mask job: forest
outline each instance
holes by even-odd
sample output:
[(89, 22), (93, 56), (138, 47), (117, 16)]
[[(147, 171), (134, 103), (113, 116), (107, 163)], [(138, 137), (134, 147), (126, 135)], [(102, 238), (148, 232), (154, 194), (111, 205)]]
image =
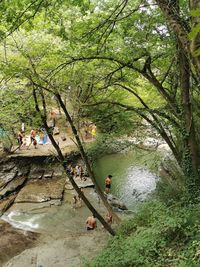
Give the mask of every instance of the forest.
[[(23, 122), (28, 130), (43, 126), (56, 152), (56, 157), (73, 187), (87, 207), (110, 234), (109, 241), (96, 257), (82, 260), (82, 265), (75, 266), (98, 267), (158, 266), (163, 267), (196, 267), (200, 265), (200, 201), (199, 189), (200, 183), (200, 32), (200, 0), (72, 0), (1, 0), (0, 5), (0, 126), (1, 158), (14, 154), (17, 148), (17, 134)], [(125, 219), (113, 210), (97, 181), (93, 163), (97, 158), (110, 153), (112, 144), (120, 140), (136, 139), (139, 145), (147, 137), (160, 139), (170, 150), (170, 160), (162, 164), (163, 171), (152, 198), (144, 202), (135, 214)], [(107, 223), (100, 211), (96, 208), (80, 189), (71, 173), (61, 146), (56, 140), (49, 122), (49, 114), (53, 109), (58, 111), (63, 120), (60, 128), (63, 133), (70, 129), (73, 141), (76, 145), (88, 173), (100, 198), (116, 224), (111, 225)], [(97, 135), (90, 145), (83, 140), (83, 130), (87, 122), (96, 127)]]

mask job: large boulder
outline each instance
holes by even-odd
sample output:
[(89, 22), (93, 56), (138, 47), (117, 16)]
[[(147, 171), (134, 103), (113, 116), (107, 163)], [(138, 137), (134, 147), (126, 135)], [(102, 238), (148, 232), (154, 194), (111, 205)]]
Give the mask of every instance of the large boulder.
[(53, 199), (62, 199), (64, 190), (65, 180), (61, 178), (58, 179), (32, 180), (31, 180), (22, 188), (17, 197), (15, 200), (15, 203), (25, 202), (29, 202), (38, 203), (52, 200)]
[(18, 177), (18, 176), (14, 179), (13, 179), (8, 183), (7, 184), (4, 188), (0, 190), (0, 199), (4, 198), (5, 197), (14, 192), (15, 192), (21, 188), (25, 182), (27, 178), (25, 177)]
[(106, 197), (108, 202), (109, 202), (110, 205), (118, 209), (123, 210), (127, 210), (127, 208), (125, 204), (118, 198), (115, 196), (111, 194), (105, 194)]
[(1, 200), (0, 203), (0, 216), (2, 216), (5, 211), (11, 206), (15, 199), (16, 195), (11, 195), (10, 197), (4, 200)]
[(24, 250), (31, 247), (35, 244), (37, 239), (39, 236), (39, 234), (25, 231), (14, 228), (8, 223), (4, 222), (5, 221), (0, 220), (0, 232), (4, 233), (0, 235), (0, 242), (1, 246), (0, 253), (0, 266), (1, 266), (12, 257), (13, 257), (18, 254), (19, 254)]
[(6, 186), (6, 184), (15, 178), (18, 172), (16, 167), (13, 168), (9, 171), (2, 170), (0, 173), (0, 188), (4, 188), (2, 187)]

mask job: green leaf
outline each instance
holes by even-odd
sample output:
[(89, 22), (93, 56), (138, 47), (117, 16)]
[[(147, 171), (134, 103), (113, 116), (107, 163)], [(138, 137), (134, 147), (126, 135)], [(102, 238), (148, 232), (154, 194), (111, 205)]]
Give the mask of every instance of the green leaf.
[(196, 17), (200, 16), (200, 9), (194, 9), (196, 10), (191, 10), (190, 13), (192, 17)]
[(197, 35), (200, 31), (200, 23), (199, 23), (193, 27), (191, 33), (190, 31), (189, 36), (190, 40), (194, 39), (194, 37), (195, 39)]

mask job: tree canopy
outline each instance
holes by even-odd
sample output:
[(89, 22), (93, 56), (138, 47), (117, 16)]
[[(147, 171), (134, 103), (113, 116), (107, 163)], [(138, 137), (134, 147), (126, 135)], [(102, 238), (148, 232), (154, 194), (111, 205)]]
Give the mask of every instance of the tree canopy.
[[(10, 129), (25, 118), (31, 119), (34, 112), (32, 89), (43, 91), (50, 106), (56, 94), (60, 94), (62, 98), (66, 99), (72, 113), (77, 115), (80, 120), (89, 119), (96, 123), (102, 132), (113, 132), (119, 135), (132, 133), (146, 121), (154, 128), (170, 147), (177, 161), (187, 177), (188, 188), (193, 188), (193, 184), (199, 184), (199, 130), (200, 126), (199, 122), (200, 56), (199, 50), (200, 30), (199, 1), (140, 0), (134, 1), (123, 0), (115, 1), (84, 0), (80, 1), (56, 1), (40, 0), (32, 1), (24, 0), (22, 1), (2, 1), (0, 10), (1, 16), (1, 29), (0, 33), (1, 43), (0, 51), (1, 63), (1, 123), (3, 128)], [(14, 109), (16, 114), (11, 116)]]

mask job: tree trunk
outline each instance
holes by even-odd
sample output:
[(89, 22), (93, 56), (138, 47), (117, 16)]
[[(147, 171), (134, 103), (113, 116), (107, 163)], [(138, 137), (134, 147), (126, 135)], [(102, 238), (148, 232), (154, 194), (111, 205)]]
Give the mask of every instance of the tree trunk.
[(108, 211), (113, 215), (113, 219), (118, 223), (120, 222), (120, 218), (114, 213), (111, 206), (108, 202), (103, 193), (101, 190), (101, 189), (96, 181), (94, 174), (90, 165), (89, 160), (85, 152), (81, 142), (77, 131), (72, 120), (60, 95), (61, 94), (55, 94), (63, 110), (66, 117), (66, 119), (69, 123), (70, 125), (75, 138), (82, 158), (86, 165), (89, 175), (93, 182), (95, 186), (95, 188), (97, 192), (104, 204)]
[[(72, 175), (70, 174), (70, 170), (67, 169), (67, 165), (65, 159), (59, 146), (55, 140), (53, 136), (49, 127), (48, 128), (46, 117), (45, 115), (46, 111), (43, 115), (39, 107), (37, 97), (36, 92), (37, 91), (33, 90), (33, 96), (34, 98), (36, 111), (39, 113), (45, 128), (50, 139), (52, 143), (58, 154), (59, 159), (61, 162), (65, 172), (67, 175), (73, 187), (76, 191), (77, 193), (82, 199), (88, 208), (97, 219), (101, 222), (104, 227), (110, 234), (114, 236), (115, 234), (115, 232), (111, 227), (97, 211), (92, 205), (78, 186), (74, 180)], [(45, 110), (46, 108), (44, 105), (45, 105), (45, 101), (43, 98), (43, 109)]]
[[(184, 144), (184, 149), (189, 152), (189, 156), (188, 161), (190, 158), (191, 164), (191, 170), (190, 170), (189, 166), (185, 166), (187, 171), (187, 175), (191, 175), (191, 171), (192, 172), (194, 176), (198, 176), (198, 145), (196, 141), (195, 128), (193, 117), (191, 98), (190, 85), (190, 66), (189, 61), (187, 56), (182, 48), (181, 44), (179, 42), (178, 53), (179, 58), (180, 78), (180, 83), (183, 111), (182, 109), (183, 117), (183, 128), (185, 129), (183, 134)], [(187, 161), (186, 165), (190, 163), (188, 162)]]
[(167, 22), (170, 26), (177, 38), (180, 42), (182, 46), (183, 49), (187, 52), (189, 52), (189, 44), (188, 33), (185, 28), (184, 22), (177, 12), (177, 3), (179, 3), (175, 0), (156, 0), (157, 3), (159, 7), (163, 13), (165, 17)]
[[(179, 63), (180, 81), (181, 102), (182, 108), (183, 145), (182, 166), (185, 173), (189, 179), (188, 183), (194, 183), (193, 179), (198, 177), (198, 146), (196, 141), (194, 120), (193, 119), (192, 102), (192, 98), (190, 80), (190, 64), (190, 60), (191, 54), (190, 47), (186, 25), (183, 20), (179, 14), (179, 1), (177, 0), (172, 1), (160, 0), (155, 0), (166, 18), (167, 22), (174, 33), (177, 41), (177, 55)], [(197, 7), (197, 0), (191, 0), (193, 6), (193, 3)], [(197, 63), (195, 66), (198, 72), (198, 69)], [(193, 181), (190, 180), (191, 177)]]
[[(177, 12), (177, 7), (178, 1), (174, 0), (175, 1), (169, 0), (156, 0), (156, 2), (165, 16), (167, 22), (181, 44), (182, 49), (191, 57), (193, 58), (192, 62), (196, 70), (197, 75), (199, 75), (200, 69), (200, 56), (198, 57), (194, 57), (193, 53), (200, 47), (200, 31), (197, 35), (192, 41), (191, 44), (188, 37), (189, 30), (188, 32), (187, 26), (187, 22), (183, 20), (183, 19), (179, 14), (179, 12)], [(199, 0), (190, 0), (190, 9), (192, 10), (196, 10), (200, 9), (200, 4)], [(193, 19), (192, 17), (192, 22), (193, 26), (200, 22), (200, 17), (194, 17)]]
[[(199, 56), (195, 56), (195, 52), (199, 49), (200, 49), (200, 29), (196, 36), (192, 39), (190, 47), (191, 53), (194, 57), (194, 60), (196, 64), (198, 67), (199, 73), (200, 71), (200, 54)], [(191, 11), (193, 10), (195, 11), (199, 10), (200, 12), (200, 1), (198, 0), (190, 0), (190, 9)], [(199, 24), (200, 26), (200, 15), (198, 16), (193, 16), (191, 17), (192, 27), (194, 27), (198, 25)]]

